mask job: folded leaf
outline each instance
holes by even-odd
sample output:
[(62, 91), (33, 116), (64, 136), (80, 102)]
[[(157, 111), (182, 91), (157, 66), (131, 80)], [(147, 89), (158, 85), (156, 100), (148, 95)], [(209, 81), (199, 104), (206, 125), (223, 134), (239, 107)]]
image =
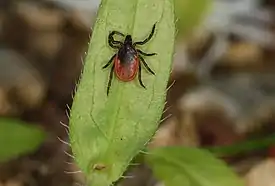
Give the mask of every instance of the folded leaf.
[[(174, 19), (173, 0), (103, 0), (101, 3), (87, 54), (83, 71), (74, 99), (70, 119), (70, 139), (74, 156), (77, 163), (86, 176), (88, 185), (104, 186), (108, 186), (113, 182), (119, 179), (126, 169), (132, 159), (147, 143), (156, 131), (163, 110), (166, 94), (167, 83), (170, 74), (174, 47), (175, 30)], [(137, 78), (129, 82), (123, 82), (114, 76), (109, 96), (106, 95), (108, 81), (111, 68), (101, 69), (117, 51), (108, 45), (108, 36), (111, 31), (115, 30), (127, 34), (131, 34), (134, 41), (142, 41), (150, 34), (152, 27), (156, 22), (156, 29), (155, 34), (149, 42), (138, 48), (148, 53), (157, 53), (157, 56), (144, 57), (147, 63), (156, 75), (149, 74), (142, 64), (142, 80), (147, 89), (141, 87)], [(123, 42), (123, 37), (119, 36), (115, 39)]]

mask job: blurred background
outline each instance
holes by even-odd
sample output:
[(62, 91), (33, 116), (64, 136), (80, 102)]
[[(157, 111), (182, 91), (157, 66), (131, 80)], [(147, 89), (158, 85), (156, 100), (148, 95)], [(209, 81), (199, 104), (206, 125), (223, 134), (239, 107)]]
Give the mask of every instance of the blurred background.
[[(160, 127), (149, 147), (177, 145), (203, 147), (231, 145), (253, 139), (264, 142), (250, 144), (258, 150), (227, 155), (222, 157), (238, 174), (246, 180), (247, 186), (273, 186), (275, 182), (275, 146), (273, 146), (275, 126), (275, 18), (275, 1), (269, 0), (213, 0), (209, 6), (209, 0), (194, 0), (195, 4), (187, 5), (179, 1), (176, 11), (179, 18), (177, 22), (178, 31), (172, 72), (169, 83), (172, 87), (168, 90), (166, 107)], [(72, 94), (81, 71), (84, 57), (100, 0), (0, 0), (0, 186), (71, 186), (83, 183), (83, 177), (69, 155), (70, 147), (66, 144), (68, 137), (66, 130), (69, 109), (72, 103)], [(130, 168), (127, 172), (134, 178), (122, 180), (122, 186), (158, 186), (162, 185), (153, 177), (149, 168), (143, 164)], [(207, 9), (196, 26), (185, 24), (195, 22), (192, 18), (204, 9)], [(186, 27), (195, 27), (187, 32)]]

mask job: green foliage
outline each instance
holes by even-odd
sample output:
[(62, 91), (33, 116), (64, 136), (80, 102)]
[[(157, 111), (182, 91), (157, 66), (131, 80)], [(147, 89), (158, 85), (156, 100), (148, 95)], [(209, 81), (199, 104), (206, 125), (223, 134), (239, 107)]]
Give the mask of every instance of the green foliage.
[(208, 150), (218, 156), (230, 156), (238, 154), (247, 153), (269, 147), (270, 146), (274, 145), (275, 141), (275, 134), (272, 134), (272, 135), (261, 138), (255, 139), (250, 139), (242, 142), (238, 142), (238, 143), (226, 146), (219, 146), (209, 147)]
[(158, 179), (164, 182), (166, 186), (232, 186), (243, 186), (244, 184), (226, 165), (223, 161), (217, 159), (210, 153), (208, 151), (195, 148), (173, 147), (165, 147), (163, 148), (157, 148), (150, 151), (148, 155), (146, 155), (146, 160), (153, 170), (154, 173)]
[[(119, 179), (124, 172), (135, 155), (145, 146), (157, 129), (164, 105), (166, 94), (167, 83), (171, 70), (172, 59), (174, 50), (174, 43), (175, 33), (173, 0), (107, 0), (103, 0), (101, 3), (86, 58), (84, 68), (80, 82), (78, 86), (71, 111), (70, 124), (70, 139), (74, 156), (77, 163), (86, 176), (88, 185), (104, 186), (108, 186), (113, 182)], [(106, 91), (110, 69), (102, 70), (102, 68), (116, 51), (108, 46), (108, 35), (111, 31), (116, 30), (133, 36), (133, 40), (137, 41), (145, 39), (149, 34), (154, 23), (156, 23), (156, 32), (151, 41), (139, 48), (146, 52), (156, 52), (157, 56), (147, 57), (145, 59), (150, 67), (156, 72), (156, 76), (149, 74), (143, 66), (142, 71), (142, 79), (147, 89), (142, 88), (139, 84), (137, 78), (129, 83), (122, 82), (115, 78), (113, 80), (109, 96), (106, 95)], [(115, 39), (123, 39), (120, 36)]]
[(33, 151), (42, 143), (45, 137), (45, 133), (43, 131), (36, 127), (28, 124), (19, 120), (13, 119), (4, 118), (0, 118), (0, 162), (4, 162)]
[(179, 33), (180, 36), (187, 37), (190, 35), (203, 19), (204, 16), (206, 15), (207, 11), (211, 5), (212, 1), (210, 0), (174, 0), (175, 2), (175, 10), (177, 22), (177, 26)]

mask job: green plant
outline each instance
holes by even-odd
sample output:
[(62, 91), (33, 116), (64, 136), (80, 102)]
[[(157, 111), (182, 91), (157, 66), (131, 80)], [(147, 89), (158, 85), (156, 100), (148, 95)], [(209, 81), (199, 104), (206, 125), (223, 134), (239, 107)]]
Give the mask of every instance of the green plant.
[(177, 27), (179, 31), (179, 36), (183, 37), (184, 38), (188, 38), (196, 28), (199, 24), (202, 19), (206, 14), (211, 6), (212, 1), (208, 0), (174, 0), (175, 2), (175, 10), (177, 21)]
[(204, 149), (191, 148), (183, 147), (166, 147), (162, 148), (157, 148), (149, 151), (146, 157), (147, 163), (151, 166), (156, 177), (163, 181), (166, 186), (243, 186), (244, 184), (227, 166), (224, 162), (214, 157), (214, 155)]
[[(109, 186), (122, 177), (123, 173), (130, 164), (131, 160), (143, 149), (154, 134), (157, 129), (158, 125), (164, 106), (168, 79), (171, 71), (171, 67), (174, 49), (175, 36), (174, 13), (174, 0), (102, 0), (99, 10), (97, 20), (93, 29), (93, 34), (89, 46), (82, 75), (75, 95), (70, 118), (70, 140), (74, 157), (81, 170), (85, 175), (87, 180), (87, 185), (100, 186)], [(126, 83), (114, 79), (109, 96), (106, 96), (106, 89), (108, 80), (109, 72), (101, 69), (103, 67), (114, 52), (108, 45), (108, 37), (109, 32), (115, 30), (132, 35), (134, 40), (142, 40), (150, 33), (152, 26), (157, 21), (155, 34), (151, 41), (141, 47), (144, 51), (157, 52), (156, 56), (148, 58), (147, 63), (156, 73), (155, 77), (144, 71), (142, 77), (147, 89), (141, 88), (136, 80)], [(175, 152), (171, 151), (175, 156), (178, 152), (183, 153), (183, 149)], [(152, 151), (152, 155), (147, 155), (153, 158), (156, 151)], [(155, 162), (149, 158), (149, 162)]]
[(43, 141), (45, 137), (45, 133), (43, 131), (36, 127), (28, 124), (19, 120), (15, 119), (4, 118), (0, 118), (0, 163), (5, 162), (12, 159), (17, 157), (31, 152), (35, 150)]
[[(175, 30), (174, 22), (173, 1), (169, 0), (165, 0), (161, 1), (157, 0), (134, 0), (130, 1), (120, 0), (103, 0), (101, 4), (88, 51), (82, 76), (75, 96), (70, 119), (70, 136), (72, 148), (76, 161), (81, 169), (87, 177), (87, 182), (91, 184), (100, 186), (109, 185), (121, 177), (134, 156), (138, 154), (155, 132), (158, 126), (158, 122), (161, 116), (165, 100), (167, 82), (170, 75), (174, 44)], [(108, 98), (106, 95), (106, 88), (108, 80), (109, 71), (103, 71), (102, 67), (108, 60), (114, 51), (108, 47), (107, 38), (110, 31), (115, 30), (131, 34), (134, 40), (142, 39), (150, 33), (152, 26), (157, 21), (156, 33), (150, 42), (142, 47), (145, 51), (150, 51), (155, 52), (159, 55), (150, 58), (147, 62), (157, 73), (155, 77), (144, 71), (142, 76), (147, 89), (141, 88), (137, 82), (133, 81), (126, 83), (114, 80)]]
[(247, 140), (233, 144), (225, 146), (216, 146), (207, 148), (207, 150), (208, 150), (217, 156), (223, 157), (228, 156), (230, 156), (254, 152), (265, 149), (274, 145), (275, 143), (275, 134), (273, 134), (263, 137), (259, 137)]

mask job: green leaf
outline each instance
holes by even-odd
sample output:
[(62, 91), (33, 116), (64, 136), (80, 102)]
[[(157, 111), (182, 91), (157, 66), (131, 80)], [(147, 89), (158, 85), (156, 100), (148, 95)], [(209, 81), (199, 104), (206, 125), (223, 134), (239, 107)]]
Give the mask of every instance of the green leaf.
[[(71, 111), (70, 124), (70, 139), (75, 160), (82, 171), (86, 176), (88, 185), (107, 186), (121, 177), (132, 159), (146, 145), (157, 129), (158, 125), (163, 109), (165, 101), (167, 84), (171, 70), (172, 59), (174, 50), (175, 27), (174, 20), (173, 0), (102, 0), (93, 32), (85, 62), (83, 72), (74, 99)], [(142, 79), (147, 89), (142, 88), (139, 83), (137, 76), (133, 81), (127, 82), (119, 81), (114, 74), (109, 96), (107, 97), (106, 92), (110, 69), (101, 69), (117, 51), (108, 45), (108, 35), (111, 31), (116, 30), (126, 34), (131, 34), (134, 41), (139, 41), (145, 39), (150, 33), (155, 22), (156, 24), (156, 32), (152, 39), (146, 44), (138, 47), (147, 53), (156, 52), (156, 56), (145, 57), (146, 62), (156, 74), (155, 76), (147, 72), (142, 65)], [(118, 36), (116, 40), (123, 40), (123, 37)]]
[(10, 160), (19, 156), (22, 155), (29, 153), (37, 149), (37, 148), (43, 141), (45, 137), (45, 133), (43, 131), (36, 127), (28, 124), (19, 120), (13, 119), (4, 118), (0, 118), (0, 162), (2, 162)]
[(145, 158), (153, 170), (157, 178), (163, 181), (166, 186), (231, 186), (243, 186), (243, 182), (230, 170), (224, 162), (216, 158), (210, 153), (208, 151), (194, 148), (174, 147), (166, 147), (162, 148), (157, 148), (149, 151)]
[(179, 35), (186, 37), (188, 37), (190, 33), (191, 34), (193, 30), (200, 22), (206, 14), (212, 2), (211, 0), (174, 0), (175, 2), (175, 10), (177, 21), (177, 27), (179, 31)]
[(275, 134), (272, 134), (272, 135), (265, 137), (264, 137), (257, 139), (251, 139), (241, 142), (236, 143), (231, 145), (224, 146), (220, 146), (208, 147), (207, 149), (214, 154), (218, 156), (230, 156), (243, 153), (248, 153), (253, 151), (257, 151), (261, 149), (266, 148), (270, 146), (275, 144)]

